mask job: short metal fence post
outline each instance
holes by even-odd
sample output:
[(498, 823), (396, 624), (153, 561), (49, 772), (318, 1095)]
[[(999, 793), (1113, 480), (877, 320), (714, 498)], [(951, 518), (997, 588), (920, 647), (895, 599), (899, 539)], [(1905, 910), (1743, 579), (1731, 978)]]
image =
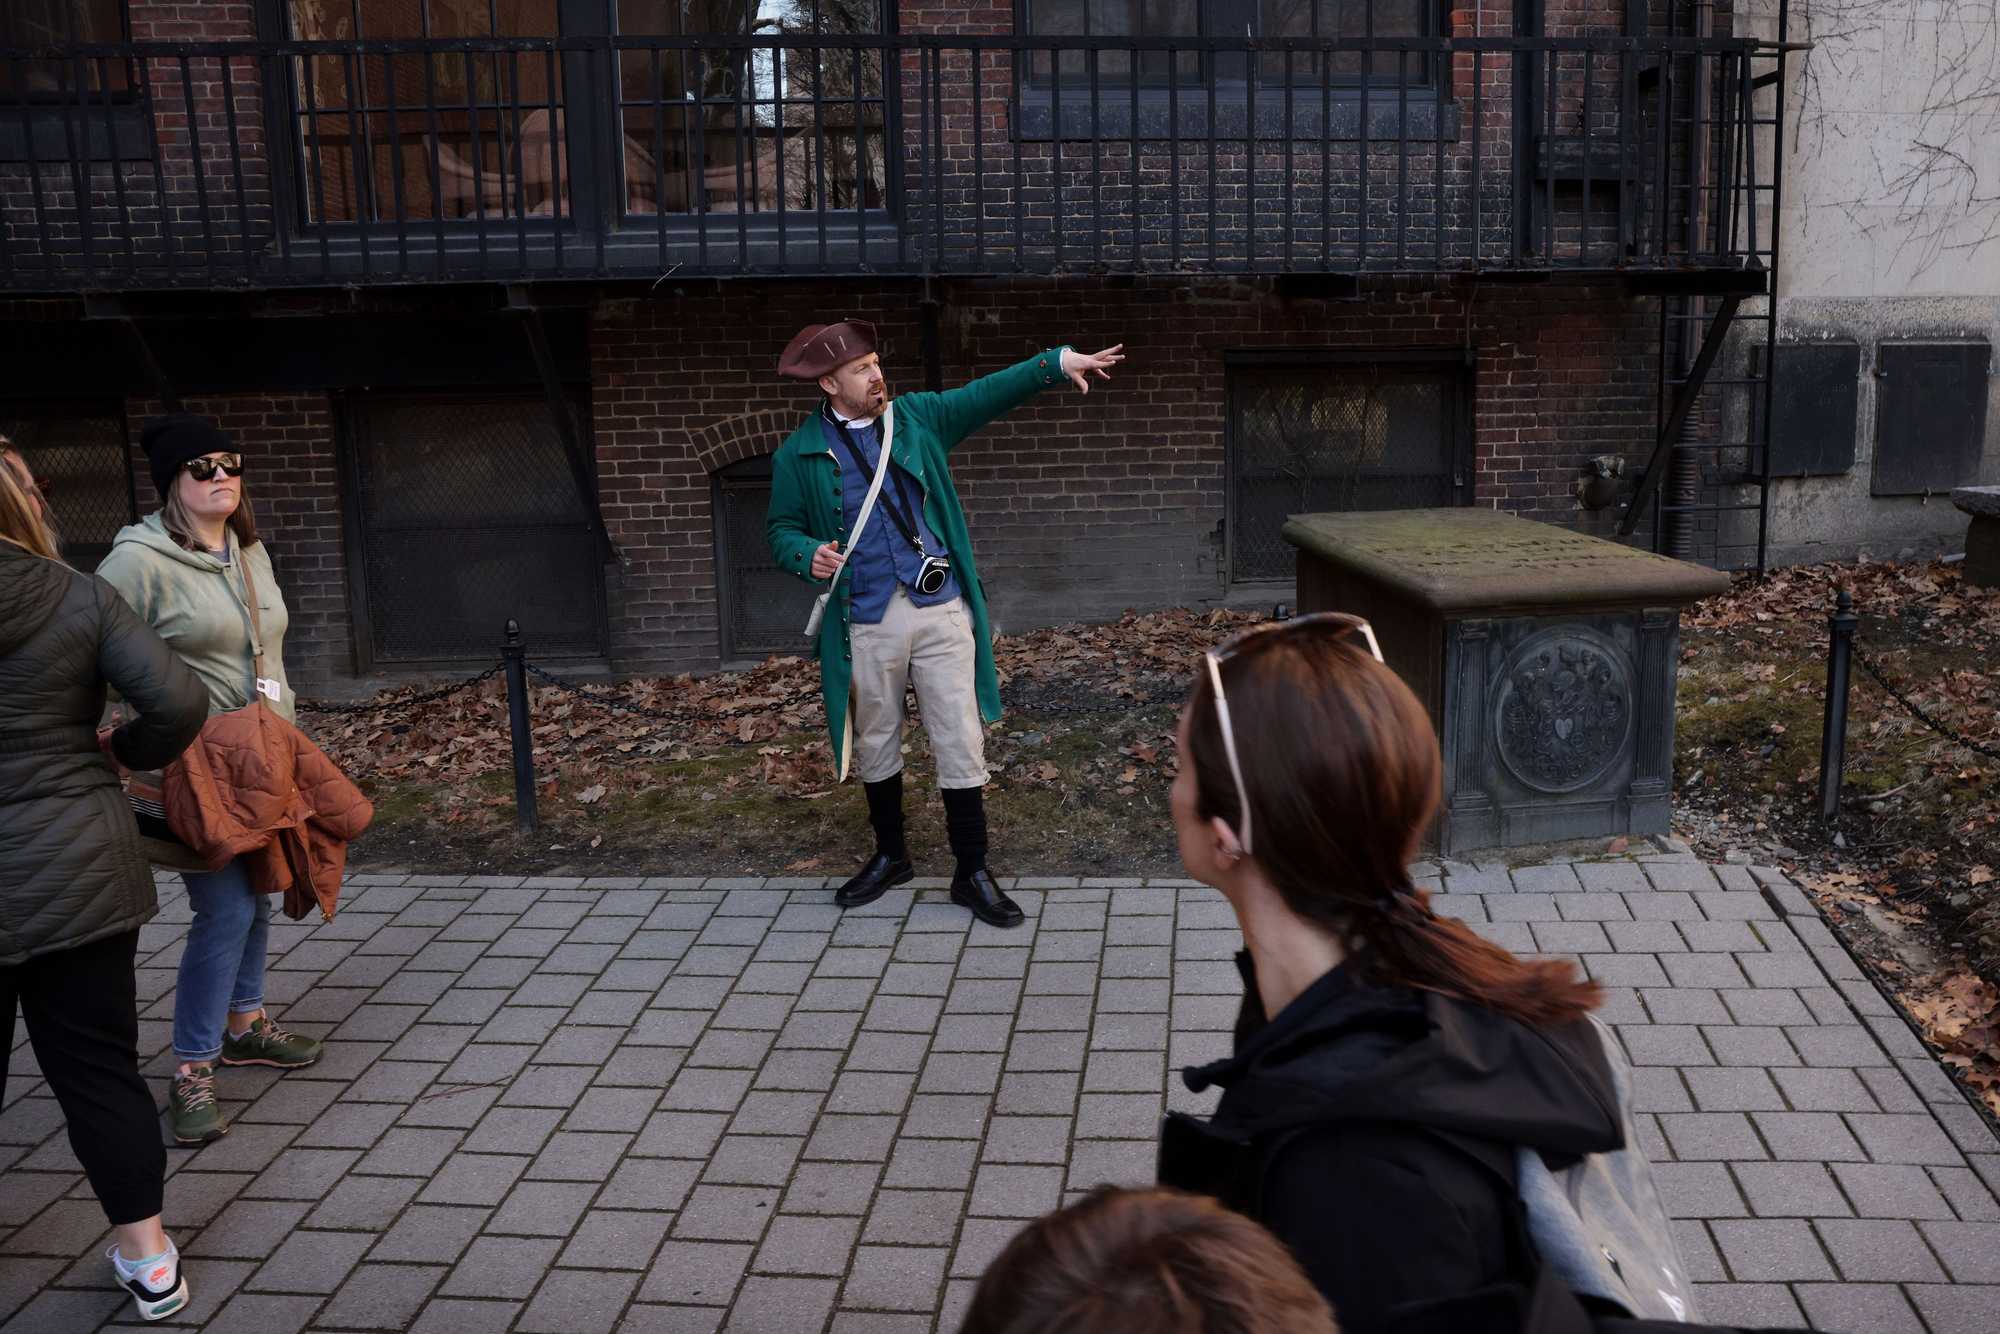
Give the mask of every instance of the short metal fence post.
[(505, 624), (502, 654), (507, 690), (516, 808), (516, 825), (519, 830), (531, 832), (539, 828), (533, 762), (533, 743), (526, 684), (525, 645), (518, 622), (510, 618)]
[(1828, 617), (1829, 637), (1820, 772), (1820, 807), (1823, 820), (1831, 822), (1837, 818), (1843, 770), (1853, 636), (1858, 622), (1849, 590), (1842, 588), (1838, 593), (1835, 610)]

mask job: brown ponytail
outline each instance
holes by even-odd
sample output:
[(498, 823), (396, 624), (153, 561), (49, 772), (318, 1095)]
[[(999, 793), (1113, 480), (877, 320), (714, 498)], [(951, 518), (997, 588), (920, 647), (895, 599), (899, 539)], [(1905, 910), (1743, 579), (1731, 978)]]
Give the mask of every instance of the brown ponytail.
[[(1532, 1025), (1552, 1025), (1580, 1017), (1601, 1000), (1601, 989), (1564, 960), (1525, 960), (1429, 909), (1429, 894), (1412, 883), (1408, 870), (1440, 799), (1441, 763), (1436, 737), (1425, 709), (1404, 683), (1349, 636), (1307, 625), (1250, 639), (1221, 665), (1238, 753), (1255, 820), (1255, 858), (1291, 911), (1343, 938), (1363, 979), (1375, 985), (1416, 987), (1480, 1004)], [(1239, 827), (1240, 813), (1207, 676), (1201, 675), (1189, 703), (1189, 746), (1200, 814)]]

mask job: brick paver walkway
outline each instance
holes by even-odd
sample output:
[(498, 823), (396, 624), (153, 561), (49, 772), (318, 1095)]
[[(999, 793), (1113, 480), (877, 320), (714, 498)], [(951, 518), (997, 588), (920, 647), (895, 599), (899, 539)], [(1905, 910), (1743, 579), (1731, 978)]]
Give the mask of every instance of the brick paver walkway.
[[(172, 1149), (166, 1207), (195, 1287), (189, 1318), (211, 1330), (638, 1331), (908, 1332), (955, 1329), (974, 1277), (1020, 1223), (1095, 1181), (1148, 1181), (1162, 1106), (1207, 1109), (1172, 1072), (1225, 1051), (1238, 993), (1230, 913), (1217, 894), (1181, 882), (1021, 881), (1028, 926), (1008, 933), (973, 924), (932, 883), (842, 916), (819, 880), (468, 880), (357, 876), (334, 923), (275, 927), (270, 991), (290, 1024), (330, 1039), (328, 1059), (306, 1072), (225, 1071), (218, 1081), (235, 1129), (200, 1152)], [(1710, 1320), (1953, 1334), (2000, 1330), (2000, 1146), (1780, 875), (1664, 858), (1514, 870), (1446, 866), (1442, 904), (1514, 950), (1573, 954), (1612, 989), (1608, 1011), (1636, 1061), (1645, 1132)], [(107, 1286), (102, 1219), (69, 1151), (54, 1104), (23, 1047), (0, 1123), (0, 1316), (7, 1331), (80, 1331), (131, 1318), (131, 1304)], [(186, 901), (174, 883), (142, 949), (143, 1043), (160, 1075)]]

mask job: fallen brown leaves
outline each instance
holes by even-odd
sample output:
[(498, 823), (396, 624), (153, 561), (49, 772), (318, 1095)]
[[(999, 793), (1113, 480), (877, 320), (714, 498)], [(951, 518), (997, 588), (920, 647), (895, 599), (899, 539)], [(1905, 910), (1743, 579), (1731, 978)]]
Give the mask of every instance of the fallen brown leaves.
[(1970, 972), (1959, 971), (1930, 976), (1912, 985), (1907, 1002), (1910, 1012), (1946, 1064), (1958, 1070), (1967, 1083), (1976, 1089), (1995, 1115), (2000, 1115), (2000, 1026), (2000, 989)]
[(1817, 786), (1828, 618), (1840, 587), (1849, 588), (1859, 620), (1855, 646), (1924, 711), (1971, 739), (2000, 746), (2000, 591), (1968, 587), (1957, 564), (1842, 563), (1794, 568), (1739, 582), (1729, 593), (1690, 608), (1684, 619), (1677, 824), (1706, 853), (1744, 847), (1794, 868), (1831, 922), (1887, 983), (1945, 1061), (2000, 1115), (2000, 1039), (1993, 1005), (2000, 976), (2000, 904), (1992, 853), (2000, 844), (2000, 764), (1955, 745), (1912, 717), (1856, 665), (1852, 684), (1840, 818), (1830, 828), (1819, 819)]
[[(757, 786), (809, 801), (829, 795), (834, 783), (816, 662), (790, 656), (773, 658), (748, 671), (581, 682), (582, 692), (531, 681), (527, 695), (541, 798), (594, 806), (613, 794), (642, 792), (669, 780), (666, 768), (750, 747), (758, 761), (713, 780), (718, 795)], [(1258, 619), (1242, 612), (1173, 610), (1125, 617), (1106, 625), (1052, 627), (998, 640), (995, 657), (1005, 705), (1018, 714), (1111, 720), (1179, 699), (1206, 648)], [(414, 709), (403, 702), (408, 691), (385, 692), (358, 712), (304, 712), (316, 742), (352, 776), (374, 788), (406, 782), (446, 783), (448, 822), (510, 807), (511, 794), (485, 792), (476, 780), (510, 771), (512, 758), (504, 684), (495, 680)], [(1028, 756), (1053, 730), (996, 735), (997, 768), (1016, 781), (1131, 795), (1154, 770), (1172, 771), (1171, 734), (1110, 739), (1102, 754), (1067, 764)]]

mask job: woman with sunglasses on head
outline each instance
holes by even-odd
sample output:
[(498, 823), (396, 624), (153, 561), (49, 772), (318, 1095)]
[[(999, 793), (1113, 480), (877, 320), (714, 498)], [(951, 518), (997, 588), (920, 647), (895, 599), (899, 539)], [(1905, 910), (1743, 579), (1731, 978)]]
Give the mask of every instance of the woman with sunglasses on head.
[[(1263, 628), (1209, 653), (1178, 727), (1180, 764), (1170, 800), (1182, 857), (1190, 873), (1225, 895), (1242, 930), (1245, 990), (1231, 1057), (1184, 1073), (1190, 1089), (1222, 1088), (1213, 1119), (1171, 1115), (1162, 1130), (1161, 1183), (1216, 1195), (1262, 1222), (1290, 1246), (1349, 1332), (1394, 1331), (1417, 1305), (1497, 1287), (1532, 1288), (1538, 1265), (1525, 1241), (1513, 1179), (1515, 1149), (1526, 1147), (1559, 1164), (1622, 1146), (1614, 1079), (1589, 1013), (1600, 992), (1568, 962), (1520, 959), (1432, 910), (1408, 872), (1440, 797), (1440, 752), (1424, 706), (1381, 660), (1366, 622), (1327, 614)], [(1505, 1328), (1461, 1318), (1454, 1330)]]
[[(148, 423), (141, 440), (163, 508), (120, 532), (98, 571), (162, 637), (207, 686), (210, 716), (241, 710), (259, 697), (289, 722), (295, 701), (285, 678), (281, 647), (289, 618), (243, 487), (244, 456), (217, 426), (197, 415), (175, 414)], [(227, 1133), (214, 1088), (214, 1065), (262, 1065), (290, 1071), (318, 1060), (322, 1044), (280, 1028), (265, 1011), (263, 988), (270, 906), (267, 897), (253, 889), (241, 857), (217, 871), (185, 874), (193, 917), (177, 976), (173, 1038), (179, 1068), (173, 1076), (169, 1115), (173, 1136), (181, 1143), (201, 1143)]]
[[(157, 911), (155, 889), (127, 803), (101, 745), (125, 764), (150, 768), (170, 761), (197, 735), (206, 716), (206, 697), (197, 679), (111, 589), (62, 563), (44, 499), (25, 463), (0, 436), (0, 1098), (4, 1100), (17, 1006), (23, 1013), (37, 1063), (65, 1116), (71, 1145), (114, 1232), (108, 1258), (145, 1319), (160, 1319), (184, 1307), (189, 1297), (174, 1247), (161, 1227), (165, 1160), (152, 1099), (140, 1074), (135, 966), (140, 929)], [(100, 740), (96, 733), (109, 685), (137, 710), (137, 718)]]

